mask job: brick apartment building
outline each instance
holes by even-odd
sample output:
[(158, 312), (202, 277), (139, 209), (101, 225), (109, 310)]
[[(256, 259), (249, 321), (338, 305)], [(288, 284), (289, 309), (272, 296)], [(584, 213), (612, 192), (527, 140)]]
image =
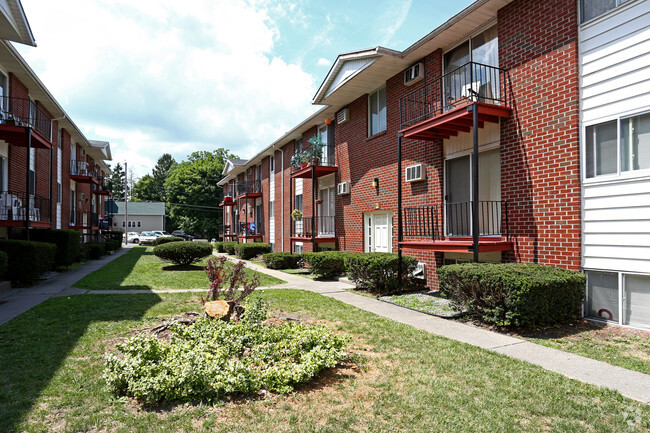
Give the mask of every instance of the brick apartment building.
[[(419, 258), (428, 287), (437, 288), (436, 269), (444, 264), (471, 261), (521, 261), (588, 271), (586, 316), (637, 327), (650, 327), (650, 169), (648, 123), (650, 70), (648, 26), (649, 0), (598, 2), (587, 0), (478, 0), (402, 52), (380, 47), (339, 55), (312, 101), (324, 107), (247, 161), (231, 161), (224, 170), (224, 238), (248, 242), (260, 240), (271, 243), (276, 251), (340, 250), (401, 252)], [(616, 159), (627, 149), (629, 168)], [(292, 221), (291, 210), (301, 209), (302, 220)], [(628, 140), (615, 138), (626, 127)], [(634, 89), (627, 74), (634, 74)]]
[(86, 241), (100, 230), (105, 200), (109, 193), (106, 178), (110, 172), (104, 161), (111, 159), (109, 142), (93, 141), (86, 138), (31, 69), (9, 41), (35, 46), (33, 37), (19, 0), (6, 0), (7, 8), (0, 8), (0, 103), (0, 238), (26, 238), (35, 230), (49, 228), (78, 229)]

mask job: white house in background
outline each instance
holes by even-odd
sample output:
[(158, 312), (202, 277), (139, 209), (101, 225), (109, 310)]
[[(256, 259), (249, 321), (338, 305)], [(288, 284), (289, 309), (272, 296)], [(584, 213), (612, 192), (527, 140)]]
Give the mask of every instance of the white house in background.
[(125, 217), (125, 205), (124, 201), (115, 201), (108, 204), (111, 208), (113, 216), (112, 221), (112, 228), (115, 230), (121, 230), (127, 232), (162, 231), (165, 229), (165, 202), (127, 202), (128, 222)]
[(606, 2), (581, 0), (581, 22), (579, 31), (582, 152), (583, 235), (582, 240), (583, 266), (588, 278), (587, 297), (585, 307), (586, 316), (633, 327), (650, 328), (650, 0), (614, 0)]

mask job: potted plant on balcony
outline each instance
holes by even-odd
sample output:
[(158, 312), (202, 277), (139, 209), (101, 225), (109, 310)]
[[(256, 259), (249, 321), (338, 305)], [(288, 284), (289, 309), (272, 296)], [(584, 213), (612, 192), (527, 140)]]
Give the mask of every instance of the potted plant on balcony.
[(291, 212), (291, 216), (294, 221), (298, 221), (302, 220), (302, 213), (299, 209), (295, 209)]
[(308, 152), (303, 150), (304, 151), (299, 151), (293, 154), (290, 161), (290, 165), (295, 168), (303, 168), (307, 166), (308, 165), (307, 163), (309, 158), (309, 154)]
[(323, 148), (325, 147), (325, 143), (324, 143), (317, 134), (311, 138), (307, 141), (311, 144), (311, 150), (310, 154), (312, 161), (316, 166), (318, 159), (322, 158)]

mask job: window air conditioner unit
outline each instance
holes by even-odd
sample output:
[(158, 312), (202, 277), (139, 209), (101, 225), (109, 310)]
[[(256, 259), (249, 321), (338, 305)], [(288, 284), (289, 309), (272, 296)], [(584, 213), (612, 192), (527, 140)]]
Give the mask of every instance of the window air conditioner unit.
[(345, 123), (349, 121), (349, 110), (350, 109), (346, 108), (337, 113), (337, 124), (341, 124)]
[(338, 183), (337, 187), (337, 191), (338, 195), (343, 195), (350, 194), (350, 184), (349, 180), (344, 182)]
[(418, 63), (405, 70), (404, 75), (404, 85), (410, 86), (422, 80), (424, 76), (424, 67), (423, 63)]
[(420, 262), (418, 262), (414, 270), (411, 275), (412, 278), (421, 279), (426, 279), (426, 275), (425, 264)]
[(409, 166), (405, 168), (406, 174), (406, 182), (415, 182), (424, 180), (424, 175), (423, 164), (416, 164), (418, 165)]

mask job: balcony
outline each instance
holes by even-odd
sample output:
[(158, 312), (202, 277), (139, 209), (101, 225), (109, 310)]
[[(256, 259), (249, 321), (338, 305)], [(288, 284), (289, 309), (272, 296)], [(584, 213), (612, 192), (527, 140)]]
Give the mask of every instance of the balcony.
[(5, 96), (0, 98), (0, 139), (7, 141), (14, 145), (21, 146), (27, 146), (28, 142), (25, 132), (27, 128), (31, 128), (31, 146), (49, 149), (52, 145), (51, 138), (52, 122), (51, 118), (30, 99), (10, 97)]
[(71, 179), (81, 183), (90, 183), (99, 184), (98, 175), (98, 171), (96, 167), (92, 164), (88, 162), (84, 161), (78, 161), (72, 160), (70, 167), (70, 177)]
[(319, 141), (315, 143), (310, 143), (303, 149), (298, 151), (292, 155), (291, 162), (291, 177), (296, 178), (312, 178), (312, 170), (314, 178), (318, 178), (338, 171), (335, 158), (335, 147), (323, 143)]
[(512, 98), (509, 88), (509, 75), (507, 71), (496, 67), (470, 62), (416, 89), (400, 99), (400, 116), (401, 128), (404, 138), (427, 140), (447, 139), (461, 132), (470, 132), (473, 125), (473, 110), (475, 105), (478, 112), (478, 125), (481, 129), (486, 122), (498, 123), (500, 118), (511, 118), (512, 111), (509, 106)]
[(112, 195), (111, 189), (107, 180), (104, 176), (100, 175), (97, 179), (98, 183), (96, 187), (95, 192), (100, 195)]
[(48, 228), (51, 226), (51, 215), (50, 211), (51, 201), (52, 200), (23, 192), (9, 191), (4, 191), (0, 193), (0, 226), (9, 227), (20, 227), (24, 226), (27, 218), (29, 221), (29, 227)]
[(220, 203), (219, 206), (225, 207), (229, 207), (234, 206), (238, 203), (235, 197), (229, 192), (224, 192), (221, 197)]
[(262, 197), (262, 190), (261, 183), (258, 179), (254, 181), (247, 181), (237, 184), (237, 198), (240, 199), (257, 198)]
[(70, 228), (75, 229), (99, 229), (99, 218), (97, 213), (77, 211), (71, 211), (69, 224)]
[(224, 228), (224, 233), (223, 233), (219, 236), (225, 239), (223, 240), (233, 240), (233, 239), (238, 237), (238, 234), (233, 230), (232, 230), (230, 225), (225, 225)]
[(254, 222), (239, 222), (238, 238), (243, 240), (252, 239), (263, 239), (263, 232), (261, 224)]
[(291, 220), (291, 241), (316, 241), (317, 243), (326, 242), (336, 242), (335, 225), (335, 216), (320, 216), (316, 217), (304, 217), (300, 220)]
[[(442, 252), (472, 252), (473, 245), (472, 218), (472, 202), (459, 202), (417, 207), (406, 207), (402, 209), (403, 223), (403, 235), (405, 240), (399, 243), (405, 248), (410, 249), (418, 249)], [(479, 227), (479, 252), (500, 251), (513, 250), (513, 243), (509, 240), (508, 225), (508, 201), (478, 201)]]

